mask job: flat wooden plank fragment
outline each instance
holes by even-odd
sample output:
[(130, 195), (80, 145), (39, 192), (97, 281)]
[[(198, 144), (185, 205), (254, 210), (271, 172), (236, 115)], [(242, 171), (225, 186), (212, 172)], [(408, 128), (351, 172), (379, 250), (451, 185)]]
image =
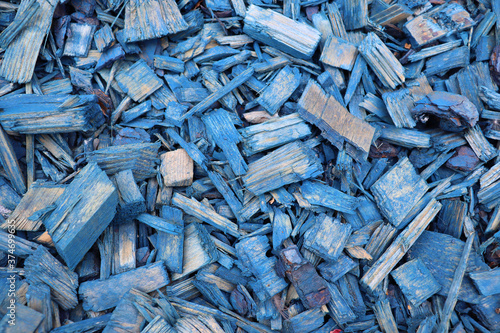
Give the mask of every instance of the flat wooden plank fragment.
[(257, 103), (263, 107), (266, 111), (272, 115), (276, 114), (281, 107), (298, 87), (302, 77), (298, 69), (286, 65), (274, 78), (272, 82), (268, 85), (256, 100)]
[(351, 71), (354, 65), (356, 58), (358, 54), (358, 51), (355, 45), (351, 43), (334, 36), (331, 36), (326, 42), (321, 55), (320, 60), (323, 63), (334, 67), (346, 70)]
[(182, 16), (176, 3), (174, 0), (131, 0), (126, 3), (125, 12), (125, 29), (124, 31), (126, 42), (134, 42), (158, 38), (168, 35), (177, 33), (182, 31), (188, 29), (188, 25)]
[(90, 152), (87, 156), (87, 161), (97, 163), (101, 169), (105, 171), (109, 175), (113, 175), (122, 171), (131, 169), (135, 180), (137, 181), (141, 181), (156, 175), (156, 169), (155, 167), (159, 161), (158, 155), (158, 151), (160, 147), (160, 143), (134, 143), (115, 146), (111, 146)]
[(341, 212), (353, 214), (359, 205), (359, 200), (332, 187), (316, 182), (305, 181), (300, 188), (302, 195), (311, 205), (325, 207)]
[(374, 196), (376, 202), (382, 214), (396, 227), (400, 227), (403, 220), (413, 207), (423, 196), (428, 190), (428, 185), (416, 172), (409, 159), (406, 157), (402, 159), (381, 177), (370, 188)]
[(0, 115), (0, 122), (7, 133), (35, 134), (52, 133), (65, 133), (77, 131), (81, 131), (86, 132), (95, 130), (104, 123), (104, 118), (98, 104), (98, 98), (94, 95), (48, 95), (22, 94), (5, 97), (0, 100), (0, 107), (3, 111)]
[(256, 40), (260, 41), (298, 58), (305, 59), (311, 58), (317, 47), (321, 38), (320, 32), (304, 23), (300, 23), (269, 9), (264, 9), (254, 5), (250, 5), (247, 10), (244, 22), (244, 33)]
[(414, 306), (418, 306), (427, 299), (439, 291), (441, 288), (440, 284), (436, 281), (430, 272), (419, 259), (415, 259), (408, 262), (391, 272), (391, 274), (402, 291), (403, 293), (410, 301)]
[(500, 293), (500, 269), (496, 268), (491, 270), (482, 272), (473, 272), (469, 274), (470, 277), (475, 285), (482, 295), (487, 296), (495, 295)]
[(303, 246), (310, 251), (328, 261), (336, 261), (342, 253), (348, 239), (352, 232), (352, 228), (350, 224), (342, 223), (338, 219), (334, 219), (322, 213), (317, 219), (316, 223), (309, 229), (308, 229), (304, 235), (304, 242)]
[(328, 96), (314, 80), (310, 80), (305, 89), (299, 101), (298, 106), (299, 114), (307, 121), (317, 126), (323, 131), (323, 135), (337, 148), (342, 149), (344, 141), (350, 144), (358, 151), (355, 157), (359, 157), (363, 159), (367, 158), (375, 131), (373, 127), (366, 122), (354, 116), (350, 113), (332, 96)]
[(178, 186), (189, 186), (193, 183), (194, 169), (194, 165), (193, 160), (189, 156), (184, 149), (177, 149), (177, 150), (164, 153), (165, 154), (160, 155), (161, 164), (160, 168), (160, 172), (163, 177), (163, 181), (165, 186), (173, 187)]
[(315, 177), (322, 173), (321, 163), (301, 141), (295, 141), (277, 149), (249, 165), (247, 174), (242, 177), (245, 187), (250, 191), (256, 195), (260, 195), (283, 186), (289, 184)]
[(475, 23), (472, 19), (467, 11), (458, 3), (449, 3), (431, 12), (429, 15), (425, 14), (416, 16), (415, 18), (405, 24), (404, 28), (410, 35), (413, 46), (422, 46), (433, 42), (448, 34), (461, 30), (468, 29)]
[(51, 183), (37, 181), (33, 183), (16, 208), (1, 227), (5, 229), (9, 225), (14, 226), (16, 230), (37, 231), (42, 225), (42, 220), (44, 216), (50, 212), (50, 208), (63, 192), (67, 185), (58, 185)]
[(111, 222), (115, 214), (118, 201), (118, 195), (116, 189), (105, 173), (94, 163), (90, 163), (80, 172), (54, 203), (55, 208), (45, 220), (44, 224), (50, 235), (58, 252), (63, 258), (70, 269), (74, 269), (104, 230)]
[[(10, 81), (20, 83), (25, 83), (31, 81), (37, 60), (41, 47), (50, 28), (55, 8), (58, 2), (54, 0), (49, 1), (37, 0), (39, 6), (35, 13), (28, 21), (9, 45), (5, 52), (0, 70), (0, 76)], [(20, 5), (16, 16), (22, 16), (32, 6), (32, 1), (28, 0), (23, 0)]]
[(130, 98), (137, 102), (141, 102), (160, 88), (163, 84), (162, 80), (154, 73), (144, 60), (141, 59), (128, 68), (121, 70), (116, 74), (115, 78), (118, 85)]
[(147, 293), (166, 286), (170, 281), (164, 266), (162, 262), (157, 262), (136, 269), (109, 277), (109, 279), (88, 281), (81, 284), (78, 292), (79, 296), (83, 301), (83, 306), (86, 311), (103, 311), (117, 306), (121, 299), (132, 288)]
[(273, 118), (263, 123), (250, 126), (244, 128), (239, 131), (243, 138), (243, 151), (247, 156), (286, 144), (293, 141), (307, 137), (311, 132), (309, 125), (300, 117), (298, 113), (288, 115), (274, 119)]

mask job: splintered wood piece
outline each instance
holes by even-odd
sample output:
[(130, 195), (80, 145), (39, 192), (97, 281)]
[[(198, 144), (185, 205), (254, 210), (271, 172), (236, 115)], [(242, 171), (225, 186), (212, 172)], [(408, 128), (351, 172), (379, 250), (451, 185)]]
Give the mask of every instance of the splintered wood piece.
[(126, 223), (130, 221), (138, 215), (146, 211), (145, 200), (140, 191), (135, 181), (132, 170), (125, 170), (118, 173), (112, 178), (113, 183), (118, 191), (119, 198), (119, 202), (115, 219), (115, 223)]
[(160, 157), (161, 161), (160, 172), (163, 177), (163, 182), (164, 186), (174, 187), (177, 186), (189, 186), (193, 183), (194, 169), (194, 162), (184, 149), (177, 149), (177, 150), (164, 153)]
[(306, 200), (312, 205), (326, 207), (338, 211), (351, 214), (354, 214), (356, 209), (359, 205), (359, 200), (332, 187), (316, 182), (305, 181), (300, 188), (302, 196)]
[(70, 23), (68, 37), (65, 44), (63, 56), (81, 57), (87, 57), (90, 49), (92, 40), (94, 36), (95, 26), (90, 24)]
[(55, 208), (53, 205), (66, 188), (66, 185), (58, 185), (41, 181), (35, 181), (24, 196), (19, 204), (9, 217), (6, 222), (2, 225), (0, 227), (5, 229), (10, 225), (14, 226), (16, 230), (37, 231), (42, 225), (43, 218)]
[(422, 211), (398, 236), (384, 253), (361, 278), (361, 284), (373, 291), (390, 272), (394, 267), (402, 258), (408, 250), (416, 241), (428, 225), (434, 218), (441, 208), (441, 204), (434, 199), (432, 199), (426, 207)]
[[(26, 83), (31, 81), (39, 53), (44, 42), (51, 25), (54, 12), (58, 1), (54, 0), (47, 1), (37, 0), (38, 8), (31, 18), (26, 23), (21, 30), (8, 46), (4, 54), (0, 70), (0, 76), (10, 81), (20, 83)], [(23, 0), (18, 8), (16, 18), (26, 15), (32, 5), (32, 0)]]
[(252, 4), (248, 7), (244, 22), (244, 33), (256, 40), (260, 41), (268, 45), (276, 48), (300, 59), (310, 59), (314, 53), (321, 39), (321, 33), (317, 30), (304, 23), (300, 23), (289, 18), (270, 9), (263, 9)]
[(7, 133), (35, 134), (52, 133), (66, 133), (78, 131), (89, 132), (94, 131), (103, 124), (105, 119), (99, 106), (97, 96), (93, 95), (48, 95), (22, 94), (5, 97), (0, 100), (0, 107), (3, 111), (0, 115), (0, 122)]
[(403, 293), (414, 306), (418, 306), (433, 295), (438, 292), (441, 288), (440, 284), (436, 281), (430, 272), (418, 258), (413, 260), (409, 261), (395, 270), (391, 272), (391, 274)]
[(370, 66), (377, 76), (386, 87), (394, 89), (399, 85), (405, 82), (405, 69), (375, 33), (369, 32), (358, 48), (359, 52), (362, 54), (369, 66)]
[(347, 30), (354, 30), (362, 28), (368, 24), (368, 0), (343, 0), (338, 3), (341, 7), (343, 21)]
[(428, 185), (416, 172), (413, 166), (407, 157), (402, 159), (380, 178), (370, 188), (374, 196), (376, 202), (382, 213), (395, 227), (399, 227), (406, 216), (428, 190)]
[(344, 141), (352, 145), (357, 151), (353, 157), (363, 159), (367, 159), (375, 130), (373, 127), (366, 122), (354, 116), (350, 113), (332, 96), (328, 96), (314, 80), (309, 81), (298, 103), (298, 110), (300, 115), (307, 121), (317, 126), (323, 131), (323, 135), (335, 146), (339, 149), (343, 149)]
[(50, 287), (53, 300), (65, 310), (72, 309), (77, 306), (78, 302), (76, 291), (78, 287), (78, 275), (63, 265), (55, 258), (50, 254), (46, 248), (40, 245), (33, 254), (28, 257), (25, 262), (26, 279), (29, 283), (34, 285), (38, 283), (47, 285)]
[(235, 246), (239, 260), (237, 263), (245, 276), (255, 276), (256, 280), (251, 282), (250, 285), (256, 294), (260, 301), (264, 302), (283, 290), (288, 286), (284, 279), (278, 276), (275, 269), (276, 257), (269, 258), (266, 254), (270, 247), (266, 236), (255, 236), (242, 239)]
[(129, 222), (121, 224), (117, 226), (113, 226), (113, 254), (112, 273), (113, 275), (136, 269), (136, 256), (137, 258), (136, 250), (137, 246), (136, 242), (137, 234), (137, 229), (136, 224), (133, 220), (129, 220)]
[(393, 314), (391, 308), (388, 298), (384, 296), (376, 302), (373, 309), (377, 319), (379, 325), (382, 331), (388, 333), (398, 333), (399, 331)]
[(333, 283), (341, 278), (350, 271), (359, 266), (358, 264), (346, 255), (341, 253), (336, 261), (326, 261), (320, 264), (318, 268), (322, 276), (328, 281)]
[(26, 191), (26, 182), (23, 174), (20, 168), (17, 157), (10, 140), (9, 137), (2, 127), (4, 127), (0, 125), (0, 160), (3, 167), (11, 183), (15, 189), (19, 194), (24, 194)]
[(355, 45), (349, 42), (335, 36), (331, 36), (327, 41), (323, 49), (320, 59), (321, 62), (328, 65), (346, 70), (351, 71), (354, 65), (356, 58), (358, 54), (358, 51)]
[(203, 221), (222, 231), (227, 233), (235, 237), (239, 237), (241, 236), (238, 230), (238, 226), (234, 223), (218, 214), (201, 203), (193, 199), (190, 199), (178, 193), (175, 193), (172, 199), (172, 204), (177, 207), (181, 209), (186, 213), (190, 215), (194, 216)]
[(248, 167), (239, 150), (237, 144), (241, 142), (242, 138), (240, 134), (236, 129), (228, 113), (222, 109), (218, 109), (207, 114), (202, 117), (202, 121), (203, 121), (209, 134), (216, 144), (221, 148), (235, 175), (238, 176), (244, 175), (247, 171)]
[(40, 3), (36, 1), (32, 0), (27, 2), (27, 4), (23, 10), (19, 9), (16, 16), (11, 24), (10, 24), (4, 29), (0, 35), (0, 47), (5, 50), (18, 34), (24, 29), (27, 24), (38, 11), (40, 7)]
[(291, 281), (304, 305), (308, 309), (321, 307), (330, 301), (330, 295), (325, 280), (320, 277), (311, 263), (303, 258), (296, 245), (291, 245), (280, 251), (277, 267), (278, 274), (285, 276)]
[(70, 269), (74, 269), (104, 230), (111, 222), (115, 214), (118, 201), (117, 191), (105, 173), (94, 163), (90, 163), (80, 171), (80, 172), (54, 203), (55, 208), (43, 222), (51, 237), (58, 252), (63, 258)]
[(256, 161), (249, 164), (247, 174), (242, 177), (245, 187), (255, 195), (260, 195), (283, 186), (289, 184), (315, 177), (323, 173), (323, 169), (319, 160), (310, 150), (306, 145), (299, 141), (295, 141), (277, 149)]
[(115, 38), (113, 32), (111, 28), (108, 24), (105, 24), (102, 28), (97, 31), (94, 36), (94, 40), (97, 48), (99, 52), (103, 52), (109, 48), (115, 40)]
[(174, 0), (131, 0), (126, 2), (125, 13), (125, 27), (124, 31), (126, 38), (126, 42), (134, 42), (153, 39), (180, 32), (189, 28), (187, 23), (182, 16), (176, 3)]
[(183, 254), (182, 273), (172, 273), (172, 281), (178, 280), (202, 268), (215, 262), (219, 259), (219, 252), (205, 227), (199, 223), (194, 222), (187, 225), (184, 229), (184, 243)]
[(262, 106), (267, 111), (272, 115), (276, 114), (281, 107), (298, 87), (302, 77), (298, 69), (290, 66), (285, 66), (275, 77), (271, 83), (265, 88), (255, 102)]
[(78, 293), (81, 300), (83, 300), (83, 307), (85, 311), (103, 311), (115, 307), (131, 288), (147, 293), (166, 286), (170, 281), (162, 261), (141, 267), (109, 277), (108, 279), (83, 282), (80, 286)]
[(126, 69), (122, 69), (116, 74), (115, 79), (122, 91), (128, 94), (128, 96), (138, 103), (143, 101), (157, 90), (163, 85), (163, 81), (155, 74), (143, 59), (141, 59)]
[(184, 236), (184, 223), (182, 211), (173, 207), (163, 206), (161, 212), (161, 217), (171, 224), (173, 224), (180, 229), (181, 233), (177, 235), (161, 231), (158, 231), (158, 235), (155, 247), (158, 250), (157, 255), (157, 260), (163, 260), (168, 271), (181, 274), (183, 266)]
[(352, 231), (352, 228), (350, 224), (342, 223), (338, 220), (335, 220), (325, 214), (321, 214), (317, 219), (316, 223), (309, 229), (308, 229), (304, 235), (304, 242), (303, 246), (310, 251), (328, 261), (337, 261), (342, 252)]
[(148, 178), (155, 176), (157, 172), (155, 167), (159, 160), (158, 155), (158, 151), (160, 147), (160, 143), (134, 143), (115, 146), (111, 146), (101, 149), (93, 151), (87, 154), (87, 161), (97, 163), (101, 169), (109, 175), (113, 175), (122, 171), (130, 169), (132, 170), (135, 181), (142, 181)]
[(297, 112), (289, 115), (277, 118), (272, 118), (265, 122), (243, 128), (239, 131), (243, 138), (243, 152), (248, 156), (273, 148), (278, 147), (293, 141), (304, 138), (311, 134), (311, 129), (299, 115)]

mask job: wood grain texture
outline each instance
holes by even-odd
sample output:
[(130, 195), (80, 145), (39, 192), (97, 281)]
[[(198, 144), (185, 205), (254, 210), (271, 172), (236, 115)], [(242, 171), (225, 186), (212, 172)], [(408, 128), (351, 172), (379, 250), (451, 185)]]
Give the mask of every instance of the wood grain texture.
[(441, 204), (433, 199), (411, 223), (408, 227), (403, 230), (384, 253), (361, 278), (361, 284), (373, 291), (390, 272), (395, 265), (399, 262), (408, 250), (415, 242), (425, 229), (429, 223), (433, 220), (441, 208)]
[(307, 249), (326, 260), (331, 261), (335, 261), (339, 258), (352, 231), (352, 228), (350, 224), (341, 223), (340, 220), (335, 220), (325, 214), (321, 214), (317, 219), (315, 224), (309, 229), (308, 229), (304, 235), (304, 242), (303, 246)]
[(156, 244), (157, 254), (157, 260), (163, 260), (168, 271), (175, 273), (182, 273), (184, 246), (184, 223), (182, 211), (176, 208), (167, 206), (163, 206), (161, 212), (161, 217), (169, 222), (169, 223), (174, 225), (181, 229), (181, 233), (176, 235), (174, 234), (161, 231), (158, 231), (158, 235)]
[(201, 224), (195, 222), (188, 225), (184, 228), (184, 247), (183, 254), (182, 273), (172, 273), (172, 281), (178, 280), (206, 266), (215, 262), (219, 259), (219, 253), (215, 245), (205, 227)]
[(269, 9), (263, 9), (254, 5), (250, 5), (247, 10), (244, 22), (244, 33), (257, 40), (288, 53), (293, 56), (303, 59), (308, 59), (312, 57), (318, 45), (321, 38), (320, 32), (304, 23), (300, 23)]
[[(438, 294), (443, 296), (447, 296), (465, 243), (449, 235), (442, 234), (435, 232), (425, 231), (408, 252), (408, 259), (412, 259), (419, 258), (442, 287)], [(481, 297), (468, 276), (464, 277), (457, 299), (474, 304), (479, 302)], [(476, 272), (487, 271), (488, 267), (481, 259), (477, 253), (473, 252), (468, 259), (468, 263), (467, 272)]]
[(32, 94), (26, 95), (22, 94), (2, 98), (0, 101), (0, 107), (3, 111), (0, 115), (0, 122), (7, 133), (35, 134), (52, 133), (65, 133), (77, 131), (82, 131), (86, 132), (95, 130), (104, 123), (104, 119), (95, 95), (36, 95)]
[(320, 61), (328, 65), (346, 70), (351, 71), (354, 65), (358, 52), (358, 51), (355, 45), (337, 37), (331, 36), (326, 42), (321, 55)]
[(423, 263), (418, 258), (413, 260), (409, 261), (391, 272), (391, 275), (401, 289), (404, 294), (414, 306), (418, 306), (441, 289), (440, 284), (435, 280), (433, 276)]
[(16, 230), (37, 231), (42, 225), (42, 218), (51, 212), (50, 208), (64, 191), (67, 185), (58, 185), (41, 181), (35, 181), (32, 185), (16, 208), (1, 227), (5, 229), (9, 225), (13, 225)]
[(299, 141), (295, 141), (277, 149), (256, 161), (249, 164), (247, 174), (242, 178), (244, 184), (247, 189), (256, 195), (260, 195), (288, 184), (315, 177), (322, 173), (321, 163), (304, 144)]
[(78, 292), (79, 296), (83, 301), (83, 306), (86, 311), (103, 311), (115, 307), (131, 288), (147, 293), (167, 285), (170, 281), (164, 266), (162, 262), (157, 262), (139, 268), (109, 277), (109, 279), (88, 281), (81, 284)]
[(126, 3), (125, 12), (125, 34), (127, 42), (134, 42), (159, 38), (170, 34), (174, 34), (182, 31), (188, 29), (188, 25), (182, 16), (174, 0), (131, 0)]
[(300, 115), (307, 121), (317, 126), (323, 131), (323, 135), (335, 146), (340, 149), (343, 149), (343, 144), (345, 141), (351, 144), (359, 151), (362, 158), (366, 159), (368, 154), (375, 130), (373, 127), (366, 122), (354, 116), (350, 113), (332, 96), (328, 96), (314, 80), (310, 80), (307, 85), (298, 103), (298, 110)]
[(47, 249), (40, 245), (33, 254), (27, 258), (25, 263), (26, 277), (30, 284), (35, 284), (39, 283), (49, 285), (53, 299), (61, 308), (67, 310), (74, 308), (78, 303), (77, 295), (78, 279), (78, 275), (63, 265), (49, 253)]
[[(56, 0), (47, 1), (37, 0), (39, 7), (24, 27), (9, 45), (5, 52), (0, 70), (0, 75), (10, 81), (20, 83), (25, 83), (31, 81), (36, 63), (41, 47), (46, 35), (49, 31), (57, 2)], [(31, 5), (31, 1), (23, 0), (18, 10), (17, 16), (22, 16), (28, 10)]]
[(44, 220), (44, 224), (50, 235), (59, 253), (63, 258), (70, 269), (74, 269), (104, 230), (111, 222), (115, 214), (118, 201), (118, 194), (112, 183), (103, 171), (94, 163), (90, 163), (80, 172), (54, 203), (56, 207), (48, 217)]
[(370, 188), (374, 196), (375, 200), (383, 215), (397, 228), (406, 216), (428, 190), (427, 184), (416, 172), (409, 159), (405, 157), (402, 159), (381, 177)]
[(121, 89), (132, 99), (137, 102), (141, 102), (143, 101), (157, 90), (163, 85), (163, 81), (159, 78), (157, 76), (146, 63), (143, 58), (127, 68), (123, 68), (115, 75), (115, 79)]
[(161, 161), (160, 172), (163, 177), (164, 186), (189, 186), (193, 183), (194, 169), (194, 162), (184, 149), (177, 149), (177, 150), (164, 153), (160, 157)]
[(23, 174), (20, 168), (17, 157), (12, 145), (9, 137), (2, 127), (0, 125), (0, 160), (3, 167), (6, 173), (8, 178), (16, 191), (20, 194), (24, 194), (26, 191), (26, 182)]

